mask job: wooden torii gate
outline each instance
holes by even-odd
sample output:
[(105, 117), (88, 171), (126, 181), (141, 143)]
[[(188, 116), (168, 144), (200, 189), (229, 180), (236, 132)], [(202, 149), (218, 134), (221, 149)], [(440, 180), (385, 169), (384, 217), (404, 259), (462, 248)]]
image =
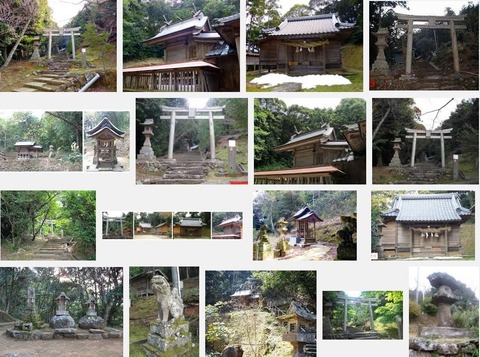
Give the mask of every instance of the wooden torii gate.
[(446, 167), (445, 166), (445, 156), (444, 139), (452, 139), (452, 136), (445, 134), (450, 134), (453, 128), (446, 129), (432, 130), (421, 130), (405, 128), (407, 133), (406, 138), (409, 139), (413, 139), (411, 159), (410, 167), (414, 167), (416, 150), (416, 139), (439, 139), (441, 142), (441, 158), (442, 168)]
[(449, 29), (451, 37), (453, 58), (454, 69), (456, 73), (460, 72), (458, 49), (456, 34), (456, 30), (461, 29), (467, 29), (466, 25), (462, 24), (458, 24), (458, 22), (464, 22), (466, 16), (439, 16), (417, 15), (412, 15), (396, 14), (398, 19), (397, 28), (407, 29), (407, 42), (406, 65), (406, 76), (410, 76), (412, 67), (413, 41), (413, 29)]
[(214, 124), (214, 119), (226, 119), (223, 113), (224, 107), (189, 108), (182, 108), (162, 106), (162, 111), (170, 115), (161, 115), (159, 119), (170, 120), (169, 148), (168, 149), (168, 160), (173, 160), (173, 151), (175, 135), (175, 120), (185, 120), (192, 119), (209, 120), (210, 146), (211, 160), (215, 160), (215, 147)]
[(74, 28), (50, 29), (46, 29), (45, 28), (43, 36), (48, 36), (48, 60), (52, 59), (51, 58), (52, 37), (62, 36), (69, 36), (71, 37), (72, 47), (72, 58), (75, 59), (75, 42), (74, 37), (76, 36), (80, 36), (80, 35), (79, 31), (81, 27), (76, 27)]

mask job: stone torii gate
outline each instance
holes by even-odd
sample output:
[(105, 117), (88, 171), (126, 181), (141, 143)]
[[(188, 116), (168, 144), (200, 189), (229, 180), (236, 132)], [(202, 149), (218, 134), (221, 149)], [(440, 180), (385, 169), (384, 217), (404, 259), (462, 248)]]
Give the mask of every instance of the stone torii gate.
[(452, 139), (452, 136), (445, 134), (450, 134), (453, 128), (446, 129), (432, 130), (421, 130), (405, 128), (407, 133), (406, 138), (409, 139), (413, 139), (412, 149), (411, 162), (410, 166), (414, 167), (415, 160), (416, 146), (416, 139), (439, 139), (441, 142), (441, 158), (442, 168), (446, 167), (445, 166), (445, 156), (444, 139)]
[(175, 136), (175, 124), (176, 120), (186, 120), (190, 119), (209, 120), (210, 146), (211, 160), (215, 160), (215, 147), (214, 124), (214, 119), (226, 119), (223, 113), (224, 109), (224, 106), (220, 107), (192, 108), (182, 108), (162, 106), (162, 112), (170, 114), (168, 115), (161, 115), (159, 119), (170, 120), (169, 146), (168, 151), (168, 160), (173, 161), (173, 151)]
[(45, 28), (43, 36), (48, 36), (48, 60), (52, 59), (51, 58), (52, 37), (62, 36), (69, 36), (71, 37), (72, 47), (72, 58), (75, 59), (75, 42), (74, 37), (76, 36), (80, 36), (80, 35), (79, 31), (81, 27), (76, 27), (74, 28), (51, 29), (46, 29)]
[(417, 15), (412, 15), (396, 14), (398, 19), (397, 28), (407, 29), (407, 42), (406, 65), (406, 71), (405, 76), (407, 77), (411, 76), (412, 59), (413, 49), (413, 29), (449, 29), (451, 37), (453, 58), (454, 69), (456, 73), (460, 72), (458, 49), (456, 34), (456, 30), (461, 29), (467, 29), (466, 25), (462, 24), (458, 24), (455, 22), (464, 22), (466, 16), (439, 16)]
[(348, 305), (357, 305), (368, 306), (369, 315), (371, 330), (374, 330), (374, 322), (373, 307), (378, 306), (376, 298), (348, 297), (350, 296), (337, 296), (337, 302), (343, 304), (344, 308), (344, 316), (343, 331), (347, 333), (347, 323), (348, 309)]

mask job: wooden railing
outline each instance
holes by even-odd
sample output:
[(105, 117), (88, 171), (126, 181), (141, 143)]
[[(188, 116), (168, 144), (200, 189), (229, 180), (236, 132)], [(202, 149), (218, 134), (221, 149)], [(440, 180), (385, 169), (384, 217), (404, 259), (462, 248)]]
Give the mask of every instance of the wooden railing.
[(124, 73), (124, 89), (131, 90), (159, 91), (166, 92), (172, 91), (179, 92), (201, 92), (206, 91), (206, 84), (204, 80), (204, 76), (203, 71), (197, 70), (184, 70), (186, 71), (154, 72)]

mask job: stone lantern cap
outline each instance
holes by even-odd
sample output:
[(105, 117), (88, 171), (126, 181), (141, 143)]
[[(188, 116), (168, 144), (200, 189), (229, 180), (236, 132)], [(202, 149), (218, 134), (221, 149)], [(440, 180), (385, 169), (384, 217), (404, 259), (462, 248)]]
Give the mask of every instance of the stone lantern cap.
[(459, 289), (461, 285), (460, 284), (457, 280), (448, 274), (446, 273), (437, 272), (430, 275), (427, 278), (432, 286), (437, 289), (441, 287), (440, 286), (444, 285), (448, 286), (453, 290)]
[(138, 123), (141, 125), (147, 126), (150, 125), (154, 125), (154, 123), (153, 119), (144, 119), (146, 120), (142, 123)]
[(456, 279), (445, 273), (434, 273), (427, 277), (429, 280), (431, 285), (437, 289), (437, 291), (432, 297), (432, 303), (436, 305), (441, 304), (453, 304), (461, 299), (452, 292), (460, 287), (459, 283)]
[(69, 302), (70, 298), (63, 292), (59, 293), (61, 294), (54, 300), (58, 300), (60, 301), (65, 300), (63, 301), (68, 300)]

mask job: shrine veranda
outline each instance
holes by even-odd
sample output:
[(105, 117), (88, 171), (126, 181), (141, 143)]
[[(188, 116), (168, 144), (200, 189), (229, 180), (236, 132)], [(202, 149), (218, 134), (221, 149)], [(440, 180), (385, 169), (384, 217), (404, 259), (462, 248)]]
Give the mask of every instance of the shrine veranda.
[[(219, 92), (123, 92), (122, 55), (121, 44), (117, 52), (117, 91), (108, 93), (0, 93), (0, 111), (22, 111), (45, 110), (53, 111), (130, 112), (128, 168), (114, 169), (115, 153), (113, 146), (117, 145), (122, 134), (108, 136), (104, 164), (97, 170), (84, 168), (82, 172), (0, 172), (0, 201), (2, 191), (69, 190), (96, 190), (96, 260), (72, 262), (40, 260), (9, 261), (0, 259), (0, 269), (11, 267), (122, 267), (124, 271), (123, 356), (129, 355), (129, 315), (130, 297), (129, 268), (139, 266), (200, 267), (199, 286), (199, 355), (204, 357), (205, 337), (205, 270), (312, 270), (317, 272), (317, 304), (316, 339), (318, 355), (335, 356), (407, 356), (409, 348), (409, 317), (408, 313), (409, 283), (416, 268), (444, 270), (470, 268), (480, 270), (478, 248), (475, 247), (476, 256), (465, 259), (379, 260), (379, 256), (371, 251), (371, 211), (372, 191), (468, 191), (479, 192), (479, 184), (415, 184), (379, 185), (372, 182), (372, 98), (438, 98), (447, 101), (451, 98), (479, 98), (480, 91), (437, 90), (405, 91), (369, 90), (370, 73), (368, 48), (369, 26), (368, 22), (369, 2), (363, 1), (364, 25), (363, 92), (324, 93), (306, 92), (277, 93), (247, 92), (245, 76), (246, 61), (243, 49), (240, 53), (240, 91), (227, 93)], [(314, 184), (288, 184), (281, 187), (271, 184), (254, 184), (254, 99), (266, 97), (284, 99), (297, 98), (312, 102), (327, 101), (331, 98), (360, 98), (366, 101), (366, 184), (330, 185)], [(136, 132), (136, 102), (137, 98), (182, 98), (199, 100), (213, 98), (244, 98), (248, 100), (248, 183), (233, 185), (208, 184), (136, 185), (135, 166), (137, 160), (136, 139), (144, 143), (145, 135)], [(255, 192), (260, 190), (297, 191), (355, 191), (357, 198), (357, 261), (342, 261), (300, 262), (292, 260), (280, 261), (257, 261), (252, 258), (252, 243), (255, 239), (252, 215), (252, 204)], [(322, 291), (357, 291), (403, 290), (403, 338), (399, 340), (360, 341), (352, 342), (322, 339)], [(159, 225), (157, 234), (163, 238), (135, 239), (135, 232), (125, 232), (125, 219), (116, 217), (107, 220), (101, 213), (110, 212), (241, 212), (243, 225), (240, 239), (236, 233), (234, 239), (212, 239), (213, 229), (208, 239), (169, 238)], [(449, 131), (419, 133), (408, 127), (411, 132), (406, 145), (413, 147), (412, 154), (414, 159), (416, 145), (420, 145), (421, 139), (440, 139), (443, 147), (444, 139), (450, 139)], [(164, 114), (152, 120), (171, 120), (171, 132), (166, 133), (168, 149), (165, 159), (174, 159), (173, 142), (175, 131), (174, 109), (168, 107)], [(62, 34), (53, 31), (41, 34), (47, 38), (64, 35), (76, 42), (78, 28), (72, 28)], [(201, 119), (208, 120), (212, 128), (214, 119), (224, 120), (223, 115), (212, 114), (219, 108), (210, 108)], [(245, 2), (241, 1), (241, 38), (245, 39)], [(181, 110), (186, 119), (195, 117), (202, 110), (197, 106), (197, 112)], [(208, 141), (210, 150), (216, 147), (214, 133), (210, 131)], [(159, 134), (146, 123), (147, 139)], [(118, 24), (122, 21), (122, 3), (117, 1)], [(410, 75), (412, 63), (410, 59), (402, 69)], [(120, 337), (115, 331), (107, 331), (106, 339)], [(454, 72), (462, 70), (456, 54)], [(106, 230), (112, 230), (113, 239), (106, 239)], [(152, 153), (147, 144), (146, 157), (152, 160)], [(121, 25), (117, 34), (120, 45), (122, 32)], [(475, 225), (475, 242), (480, 233)], [(53, 220), (46, 223), (53, 232)], [(98, 163), (96, 151), (97, 162), (83, 162), (84, 166)], [(412, 51), (409, 37), (408, 52)], [(0, 355), (9, 351), (3, 351), (0, 344)], [(453, 24), (450, 31), (456, 33)]]

